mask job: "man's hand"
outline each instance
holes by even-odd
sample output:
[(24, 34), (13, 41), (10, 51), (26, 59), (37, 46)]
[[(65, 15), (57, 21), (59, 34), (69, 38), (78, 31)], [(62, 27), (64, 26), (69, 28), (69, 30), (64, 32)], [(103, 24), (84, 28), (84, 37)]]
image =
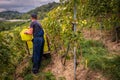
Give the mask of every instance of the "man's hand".
[(27, 29), (24, 33), (24, 34), (28, 34), (28, 30)]
[(24, 34), (28, 34), (32, 35), (33, 33), (33, 28), (30, 28), (24, 32)]

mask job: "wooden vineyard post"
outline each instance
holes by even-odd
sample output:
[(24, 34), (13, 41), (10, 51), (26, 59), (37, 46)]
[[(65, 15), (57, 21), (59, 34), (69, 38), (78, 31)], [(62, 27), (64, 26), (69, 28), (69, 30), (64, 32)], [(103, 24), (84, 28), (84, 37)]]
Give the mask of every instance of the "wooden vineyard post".
[[(74, 49), (73, 53), (74, 57), (74, 80), (76, 80), (76, 61), (77, 63), (76, 54), (76, 45), (75, 45), (74, 44)], [(73, 28), (74, 34), (76, 31), (76, 17), (77, 13), (76, 6), (77, 8), (75, 0), (74, 1), (74, 11), (73, 9), (74, 13), (74, 19)], [(76, 44), (76, 41), (75, 43)]]

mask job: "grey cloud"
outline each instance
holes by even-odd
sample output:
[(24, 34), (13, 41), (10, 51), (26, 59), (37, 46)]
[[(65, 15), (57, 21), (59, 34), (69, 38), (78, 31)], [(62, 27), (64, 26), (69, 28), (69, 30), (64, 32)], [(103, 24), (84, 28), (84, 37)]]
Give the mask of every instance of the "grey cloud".
[(47, 3), (55, 1), (57, 2), (60, 0), (0, 0), (0, 11), (5, 10), (13, 10), (22, 12), (26, 12), (34, 8), (42, 5)]

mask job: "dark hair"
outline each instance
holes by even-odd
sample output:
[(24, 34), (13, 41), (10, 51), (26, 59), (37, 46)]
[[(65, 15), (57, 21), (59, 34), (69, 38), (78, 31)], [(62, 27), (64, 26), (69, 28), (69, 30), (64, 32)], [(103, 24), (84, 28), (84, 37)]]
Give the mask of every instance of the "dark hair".
[(37, 14), (33, 13), (31, 15), (32, 18), (37, 19)]

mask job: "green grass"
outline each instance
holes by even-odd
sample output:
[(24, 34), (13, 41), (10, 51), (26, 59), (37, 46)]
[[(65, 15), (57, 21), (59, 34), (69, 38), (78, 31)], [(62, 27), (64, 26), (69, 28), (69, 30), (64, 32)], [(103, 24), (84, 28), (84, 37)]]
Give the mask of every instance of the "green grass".
[(108, 51), (102, 43), (98, 41), (90, 40), (82, 40), (80, 44), (82, 48), (83, 60), (83, 62), (84, 64), (86, 59), (88, 62), (88, 67), (92, 69), (93, 70), (97, 70), (104, 73), (102, 74), (109, 77), (110, 77), (111, 80), (120, 80), (120, 56), (113, 55), (109, 52)]

